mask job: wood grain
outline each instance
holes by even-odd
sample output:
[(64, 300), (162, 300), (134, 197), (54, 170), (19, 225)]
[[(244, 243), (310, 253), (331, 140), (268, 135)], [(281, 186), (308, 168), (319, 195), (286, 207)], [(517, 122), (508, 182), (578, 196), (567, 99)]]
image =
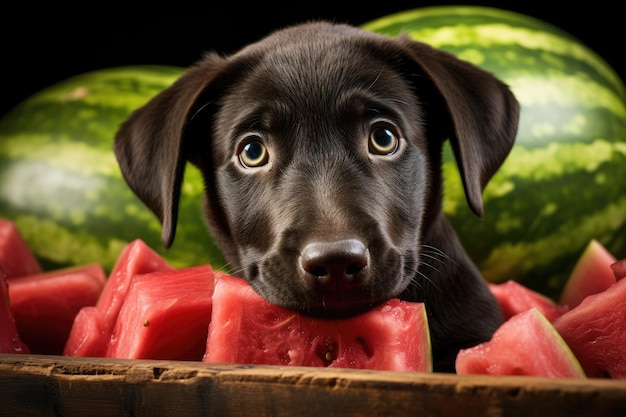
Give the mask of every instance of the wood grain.
[(296, 416), (300, 417), (357, 416), (464, 416), (626, 416), (626, 381), (597, 379), (557, 379), (522, 377), (462, 376), (435, 373), (431, 374), (316, 368), (224, 365), (186, 362), (81, 358), (35, 355), (0, 355), (0, 416), (185, 416)]

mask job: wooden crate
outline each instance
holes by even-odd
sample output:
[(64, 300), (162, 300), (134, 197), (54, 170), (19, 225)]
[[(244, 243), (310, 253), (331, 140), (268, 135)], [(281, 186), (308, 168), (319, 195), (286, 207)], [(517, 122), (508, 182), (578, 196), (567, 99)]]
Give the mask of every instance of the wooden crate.
[(103, 359), (34, 355), (0, 355), (0, 416), (22, 417), (33, 416), (186, 416), (295, 416), (299, 417), (360, 416), (440, 416), (445, 417), (468, 416), (626, 416), (626, 380), (582, 379), (556, 379), (525, 377), (460, 376), (455, 375), (349, 370), (317, 368), (221, 365), (190, 362)]

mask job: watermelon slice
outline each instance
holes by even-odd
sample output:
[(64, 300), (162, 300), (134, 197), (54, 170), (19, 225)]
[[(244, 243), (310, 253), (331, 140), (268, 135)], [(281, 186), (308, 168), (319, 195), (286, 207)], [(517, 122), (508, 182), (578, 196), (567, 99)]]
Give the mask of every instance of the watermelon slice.
[(131, 283), (110, 339), (107, 356), (115, 358), (142, 359), (190, 360), (201, 361), (205, 352), (208, 330), (211, 314), (214, 271), (208, 264), (174, 270), (135, 275)]
[(554, 321), (554, 326), (574, 352), (589, 377), (601, 377), (626, 378), (626, 279), (621, 279), (603, 292), (586, 297), (580, 304)]
[(17, 329), (13, 314), (10, 305), (9, 300), (8, 285), (4, 271), (0, 264), (0, 353), (16, 354), (17, 353), (30, 353), (29, 348), (22, 341)]
[(101, 357), (106, 356), (110, 337), (133, 276), (146, 273), (174, 270), (163, 258), (140, 239), (137, 239), (127, 244), (121, 252), (97, 301), (95, 309), (90, 308), (77, 314), (62, 353), (67, 356), (82, 356)]
[(5, 219), (0, 219), (0, 263), (7, 278), (11, 278), (39, 274), (43, 272), (42, 268), (16, 226), (12, 221)]
[(563, 339), (544, 315), (535, 307), (510, 318), (497, 329), (491, 340), (467, 349), (462, 349), (457, 356), (456, 365), (457, 374), (518, 375), (546, 377), (561, 377), (584, 378), (585, 374), (579, 362)]
[(131, 280), (135, 275), (160, 271), (175, 270), (172, 266), (155, 251), (151, 248), (141, 239), (136, 239), (126, 245), (120, 254), (109, 276), (109, 280), (102, 293), (97, 303), (97, 307), (103, 311), (106, 319), (114, 322), (118, 315), (125, 297)]
[(345, 319), (329, 320), (313, 318), (270, 304), (263, 299), (243, 280), (216, 273), (212, 315), (204, 362), (350, 368), (428, 372), (432, 371), (430, 337), (425, 309), (423, 303), (411, 303), (393, 299), (361, 315)]
[(583, 299), (589, 295), (600, 293), (615, 283), (616, 279), (610, 264), (616, 263), (616, 259), (598, 240), (591, 240), (586, 247), (574, 267), (563, 289), (559, 304), (572, 308), (578, 305)]
[(61, 269), (34, 275), (9, 279), (9, 293), (11, 300), (11, 306), (19, 334), (30, 349), (32, 353), (45, 354), (61, 354), (71, 329), (75, 317), (83, 306), (95, 305), (104, 286), (106, 277), (103, 269), (98, 263), (81, 266)]
[(106, 356), (107, 346), (110, 338), (111, 330), (109, 324), (106, 320), (102, 310), (94, 306), (86, 306), (79, 311), (75, 318), (69, 335), (64, 347), (63, 354), (67, 356), (98, 357), (102, 357)]
[(516, 315), (532, 308), (537, 308), (550, 322), (567, 311), (568, 307), (559, 305), (551, 299), (537, 292), (532, 290), (513, 280), (510, 280), (500, 284), (490, 283), (488, 285), (491, 291), (497, 300), (502, 310), (505, 321)]

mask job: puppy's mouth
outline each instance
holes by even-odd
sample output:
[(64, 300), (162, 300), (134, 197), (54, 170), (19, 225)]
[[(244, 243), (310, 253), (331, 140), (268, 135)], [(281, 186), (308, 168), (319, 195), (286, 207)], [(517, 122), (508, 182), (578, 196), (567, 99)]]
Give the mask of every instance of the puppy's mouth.
[(320, 316), (331, 318), (344, 317), (359, 314), (374, 306), (370, 299), (363, 292), (362, 284), (371, 267), (369, 250), (359, 239), (346, 239), (330, 242), (313, 242), (306, 245), (302, 251), (298, 261), (302, 278), (309, 288), (319, 301), (309, 304), (306, 312), (311, 315)]
[[(270, 302), (297, 311), (302, 314), (320, 318), (333, 319), (346, 318), (361, 314), (398, 294), (401, 290), (402, 285), (394, 285), (392, 280), (385, 280), (381, 273), (372, 263), (369, 250), (359, 239), (347, 239), (331, 242), (313, 242), (305, 246), (296, 259), (298, 274), (297, 282), (292, 281), (282, 286), (275, 278), (281, 275), (277, 269), (264, 269), (264, 285), (255, 280), (257, 285), (257, 291)], [(390, 256), (384, 271), (397, 277), (396, 273), (400, 271), (401, 262), (398, 256)], [(285, 264), (278, 262), (285, 272)]]

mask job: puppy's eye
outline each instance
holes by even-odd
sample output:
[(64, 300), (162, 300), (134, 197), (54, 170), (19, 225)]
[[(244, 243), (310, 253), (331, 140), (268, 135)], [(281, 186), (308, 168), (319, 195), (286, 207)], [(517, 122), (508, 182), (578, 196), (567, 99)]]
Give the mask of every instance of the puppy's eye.
[(399, 148), (399, 136), (395, 129), (387, 125), (375, 125), (371, 130), (369, 136), (369, 151), (374, 154), (379, 155), (391, 155)]
[(266, 146), (259, 139), (251, 139), (242, 146), (239, 155), (239, 160), (243, 167), (250, 168), (259, 167), (268, 163), (269, 159), (269, 155)]

